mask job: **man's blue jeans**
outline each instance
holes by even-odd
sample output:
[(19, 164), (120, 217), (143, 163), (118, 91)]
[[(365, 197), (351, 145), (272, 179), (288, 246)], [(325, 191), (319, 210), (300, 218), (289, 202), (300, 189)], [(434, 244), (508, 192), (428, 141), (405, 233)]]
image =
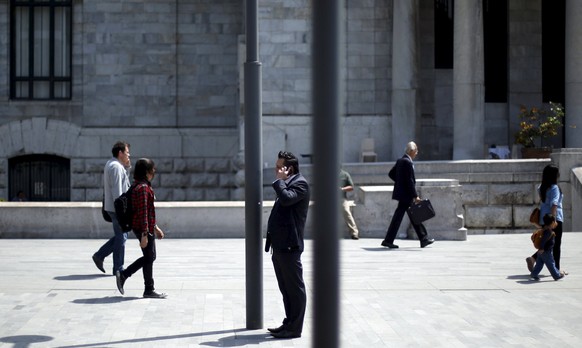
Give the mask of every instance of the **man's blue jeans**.
[(108, 256), (113, 253), (113, 274), (115, 275), (117, 270), (123, 271), (124, 258), (125, 248), (125, 243), (127, 239), (127, 232), (123, 232), (117, 218), (115, 213), (107, 211), (111, 218), (114, 232), (114, 237), (110, 238), (95, 254), (99, 259), (104, 260)]

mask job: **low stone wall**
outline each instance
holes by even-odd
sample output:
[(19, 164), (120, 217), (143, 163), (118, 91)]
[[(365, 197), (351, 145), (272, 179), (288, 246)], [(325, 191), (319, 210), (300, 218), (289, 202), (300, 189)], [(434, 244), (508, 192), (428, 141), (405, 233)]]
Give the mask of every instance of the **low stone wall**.
[[(0, 238), (109, 238), (112, 234), (111, 224), (104, 221), (101, 212), (101, 202), (0, 202)], [(243, 238), (245, 234), (245, 202), (156, 202), (157, 222), (170, 238)], [(427, 223), (431, 236), (438, 239), (465, 240), (468, 232), (463, 227), (461, 196), (461, 188), (457, 180), (437, 179), (418, 180), (418, 190), (422, 197), (431, 199), (437, 215)], [(353, 210), (362, 238), (383, 238), (389, 222), (396, 207), (396, 201), (391, 200), (392, 186), (367, 186), (358, 188), (360, 197)], [(263, 235), (266, 230), (268, 218), (274, 201), (265, 201), (263, 205)], [(410, 224), (406, 216), (401, 227), (400, 238), (408, 237), (415, 238), (415, 234), (410, 230)], [(310, 239), (312, 235), (311, 221), (314, 214), (308, 214), (305, 237)], [(342, 238), (348, 236), (345, 225), (340, 224), (343, 228)]]
[[(562, 149), (551, 154), (552, 159), (532, 160), (490, 160), (415, 162), (415, 170), (421, 196), (430, 198), (438, 215), (427, 223), (427, 228), (440, 239), (464, 239), (465, 228), (467, 234), (489, 234), (531, 232), (532, 227), (529, 222), (529, 215), (537, 200), (536, 188), (539, 184), (543, 168), (551, 162), (559, 166), (561, 174), (559, 185), (564, 193), (564, 231), (581, 231), (582, 215), (575, 212), (582, 204), (582, 149)], [(111, 226), (102, 219), (100, 210), (101, 202), (0, 202), (0, 238), (106, 238), (112, 235)], [(159, 223), (168, 233), (169, 237), (244, 237), (244, 202), (172, 202), (158, 201), (157, 206)], [(356, 201), (354, 215), (362, 237), (383, 238), (397, 203), (391, 199), (392, 182), (386, 175), (395, 162), (347, 164), (343, 166), (353, 177), (357, 189), (347, 197)], [(274, 197), (271, 183), (274, 169), (266, 168), (263, 173), (264, 189), (263, 233)], [(312, 166), (302, 166), (301, 171), (309, 181), (312, 176)], [(406, 216), (401, 231), (402, 236), (410, 235), (408, 223)], [(310, 222), (312, 214), (308, 214), (306, 237), (311, 237)], [(344, 226), (343, 237), (348, 235)]]
[[(111, 224), (102, 219), (101, 202), (0, 202), (0, 238), (110, 238), (113, 234)], [(169, 238), (243, 238), (245, 234), (245, 202), (238, 201), (234, 202), (156, 202), (156, 214), (159, 226), (164, 230)], [(266, 223), (274, 202), (266, 200), (263, 205), (263, 232), (266, 231)], [(306, 237), (311, 238), (310, 218), (308, 217)]]

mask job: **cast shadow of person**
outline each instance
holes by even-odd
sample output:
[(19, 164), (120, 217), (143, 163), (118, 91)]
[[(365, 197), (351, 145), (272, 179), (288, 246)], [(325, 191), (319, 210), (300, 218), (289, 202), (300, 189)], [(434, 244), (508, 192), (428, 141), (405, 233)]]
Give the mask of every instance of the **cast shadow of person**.
[(394, 249), (392, 249), (384, 247), (363, 247), (362, 249), (367, 251), (376, 252), (400, 252), (407, 251), (405, 252), (416, 251), (420, 251), (420, 247), (402, 247)]
[(221, 338), (216, 341), (202, 342), (200, 344), (201, 346), (218, 347), (235, 347), (260, 344), (262, 342), (270, 341), (275, 340), (270, 334), (266, 333), (259, 333), (261, 334), (243, 335), (237, 335), (237, 334), (230, 336)]
[(73, 281), (88, 280), (101, 278), (106, 277), (110, 277), (110, 275), (104, 274), (81, 274), (77, 275), (56, 276), (52, 279), (56, 280), (63, 281)]
[(161, 346), (181, 346), (181, 342), (177, 342), (177, 340), (187, 340), (194, 339), (198, 337), (214, 335), (229, 334), (234, 333), (234, 335), (222, 338), (215, 341), (201, 343), (197, 344), (214, 347), (233, 347), (259, 343), (267, 341), (269, 336), (267, 333), (254, 335), (237, 335), (237, 333), (247, 331), (246, 329), (229, 329), (227, 330), (187, 333), (183, 334), (149, 337), (126, 339), (116, 341), (85, 343), (87, 344), (59, 346), (56, 348), (76, 348), (99, 347), (110, 347), (118, 345), (122, 346), (136, 344), (143, 346), (150, 346), (154, 347)]
[(17, 336), (12, 336), (0, 337), (0, 343), (12, 343), (14, 348), (25, 348), (35, 343), (42, 343), (52, 341), (54, 337), (39, 335), (15, 335)]
[[(513, 275), (507, 276), (507, 279), (510, 280), (516, 280), (517, 283), (527, 285), (531, 284), (535, 284), (538, 282), (530, 280), (530, 275), (528, 274), (520, 274), (518, 275)], [(538, 277), (542, 278), (546, 277), (545, 275), (541, 275)]]
[(143, 299), (142, 297), (133, 297), (113, 296), (109, 296), (105, 297), (93, 298), (78, 299), (71, 301), (72, 303), (79, 304), (107, 304), (118, 303)]

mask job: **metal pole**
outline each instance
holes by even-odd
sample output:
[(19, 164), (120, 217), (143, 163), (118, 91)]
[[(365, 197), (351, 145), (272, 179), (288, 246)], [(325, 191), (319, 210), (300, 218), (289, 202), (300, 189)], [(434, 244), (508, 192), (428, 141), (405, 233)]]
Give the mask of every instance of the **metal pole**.
[(339, 231), (339, 193), (338, 184), (340, 139), (339, 134), (341, 107), (340, 89), (341, 24), (343, 1), (313, 1), (313, 103), (314, 107), (313, 128), (314, 166), (314, 212), (313, 217), (314, 253), (314, 321), (312, 346), (318, 348), (339, 347)]
[(263, 297), (262, 222), (262, 210), (263, 206), (262, 187), (263, 176), (262, 171), (262, 136), (261, 117), (262, 113), (261, 104), (261, 64), (258, 60), (258, 9), (257, 0), (246, 0), (246, 60), (244, 66), (244, 93), (245, 113), (244, 132), (245, 142), (245, 226), (246, 306), (246, 329), (259, 329), (263, 327)]

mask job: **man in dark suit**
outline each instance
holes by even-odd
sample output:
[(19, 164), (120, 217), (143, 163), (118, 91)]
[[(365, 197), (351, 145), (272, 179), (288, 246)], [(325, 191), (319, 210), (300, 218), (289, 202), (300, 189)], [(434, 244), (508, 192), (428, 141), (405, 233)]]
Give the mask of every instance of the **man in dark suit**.
[(279, 287), (282, 294), (285, 311), (285, 317), (281, 326), (267, 329), (274, 338), (295, 338), (301, 336), (306, 306), (306, 293), (302, 270), (301, 255), (304, 249), (304, 230), (309, 204), (309, 186), (305, 178), (300, 174), (298, 160), (292, 153), (281, 151), (278, 155), (278, 159), (276, 163), (276, 179), (272, 185), (277, 197), (269, 218), (265, 250), (267, 253), (272, 247), (272, 260)]
[[(404, 215), (408, 208), (414, 203), (420, 202), (421, 200), (416, 190), (415, 183), (416, 183), (413, 162), (418, 153), (417, 145), (413, 142), (409, 142), (406, 147), (405, 154), (402, 158), (398, 159), (395, 165), (389, 173), (389, 177), (395, 182), (392, 198), (398, 201), (398, 205), (388, 229), (386, 236), (380, 245), (390, 248), (398, 248), (398, 245), (393, 244)], [(420, 241), (421, 249), (433, 243), (435, 239), (429, 239), (427, 231), (423, 224), (416, 224), (411, 221), (412, 225)]]

